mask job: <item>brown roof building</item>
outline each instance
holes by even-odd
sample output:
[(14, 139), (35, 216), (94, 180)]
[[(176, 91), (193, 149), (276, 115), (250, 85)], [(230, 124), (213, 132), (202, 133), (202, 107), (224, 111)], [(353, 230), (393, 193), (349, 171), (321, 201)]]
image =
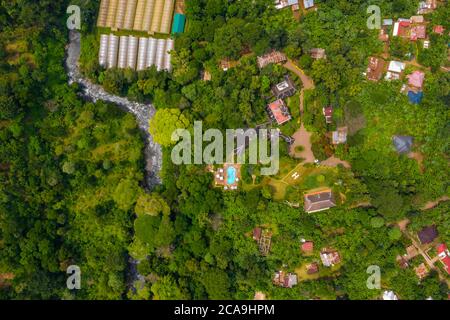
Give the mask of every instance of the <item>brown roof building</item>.
[(415, 272), (417, 276), (418, 276), (420, 280), (424, 279), (428, 274), (428, 269), (424, 263), (422, 263), (417, 267), (415, 268)]
[(436, 226), (433, 225), (433, 226), (426, 227), (421, 230), (418, 234), (418, 237), (421, 243), (424, 244), (428, 244), (433, 242), (438, 236), (438, 232)]
[(312, 213), (327, 210), (331, 208), (336, 206), (335, 198), (330, 188), (327, 190), (306, 194), (304, 197), (305, 202), (304, 206), (304, 210), (308, 213)]
[(398, 255), (396, 259), (397, 262), (400, 267), (400, 268), (404, 269), (408, 268), (409, 264), (407, 259), (405, 257)]
[(319, 48), (314, 48), (310, 50), (310, 56), (314, 59), (325, 59), (326, 57), (326, 53), (325, 49)]
[(307, 272), (307, 274), (312, 275), (310, 274), (315, 274), (319, 272), (319, 267), (318, 263), (311, 263), (313, 264), (309, 264), (306, 268)]
[(254, 300), (262, 300), (260, 301), (266, 300), (266, 295), (262, 292), (256, 292), (254, 296)]
[(260, 228), (255, 228), (253, 231), (253, 239), (257, 241), (259, 241), (261, 239), (262, 229)]
[(374, 81), (376, 82), (380, 80), (382, 76), (384, 70), (385, 64), (384, 60), (374, 57), (370, 57), (369, 60), (369, 64), (367, 70), (367, 76), (368, 80)]
[(297, 285), (297, 275), (293, 273), (286, 273), (282, 271), (277, 271), (279, 272), (276, 272), (273, 279), (273, 283), (278, 286), (286, 288), (291, 288), (296, 285)]
[(420, 24), (425, 22), (425, 20), (423, 16), (421, 15), (417, 15), (415, 16), (411, 16), (410, 20), (412, 24), (413, 23)]
[(205, 81), (211, 81), (212, 77), (211, 73), (209, 71), (205, 70), (203, 71), (202, 72), (202, 80)]
[(220, 62), (220, 68), (224, 71), (228, 71), (230, 69), (235, 67), (239, 65), (239, 61), (235, 61), (228, 59), (222, 59)]
[(266, 54), (262, 56), (258, 56), (257, 59), (258, 65), (261, 70), (263, 68), (270, 64), (277, 63), (279, 63), (287, 61), (287, 57), (282, 53), (278, 51), (273, 51), (270, 53)]
[(380, 30), (379, 39), (380, 41), (387, 42), (389, 40), (389, 36), (387, 30), (385, 28), (381, 28)]

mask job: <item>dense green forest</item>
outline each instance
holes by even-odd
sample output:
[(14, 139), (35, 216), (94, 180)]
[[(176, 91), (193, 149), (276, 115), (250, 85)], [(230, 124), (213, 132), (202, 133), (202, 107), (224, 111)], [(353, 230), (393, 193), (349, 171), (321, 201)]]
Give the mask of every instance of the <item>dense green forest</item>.
[[(421, 211), (425, 203), (449, 194), (448, 181), (450, 75), (439, 67), (449, 65), (445, 53), (449, 37), (431, 36), (431, 51), (393, 43), (394, 56), (417, 50), (417, 60), (426, 68), (425, 97), (421, 105), (412, 105), (400, 92), (401, 82), (366, 82), (363, 76), (369, 56), (383, 53), (383, 45), (378, 39), (378, 30), (366, 29), (366, 7), (374, 3), (381, 7), (383, 17), (409, 17), (417, 11), (418, 0), (385, 1), (341, 0), (318, 1), (319, 9), (295, 20), (290, 9), (275, 10), (272, 0), (186, 0), (187, 30), (176, 38), (172, 73), (158, 72), (154, 68), (141, 72), (100, 68), (97, 61), (99, 31), (95, 27), (99, 1), (71, 1), (82, 8), (82, 71), (110, 92), (143, 102), (151, 102), (158, 110), (152, 128), (155, 139), (163, 145), (162, 184), (149, 193), (143, 185), (144, 164), (142, 138), (134, 118), (112, 105), (85, 102), (77, 95), (78, 85), (68, 86), (63, 65), (67, 31), (65, 27), (67, 0), (47, 1), (3, 1), (0, 6), (0, 274), (14, 274), (7, 285), (0, 286), (0, 299), (252, 299), (256, 291), (264, 292), (269, 299), (378, 299), (386, 288), (395, 291), (401, 299), (447, 299), (448, 285), (434, 272), (419, 282), (412, 268), (401, 270), (395, 260), (411, 242), (398, 230), (397, 221), (410, 219), (409, 231), (416, 232), (429, 224), (436, 224), (442, 241), (450, 245), (450, 203), (444, 202), (431, 210)], [(278, 64), (259, 70), (255, 57), (274, 49), (281, 50), (314, 79), (316, 89), (305, 92), (305, 125), (313, 135), (315, 157), (323, 161), (333, 153), (350, 163), (352, 170), (339, 167), (312, 178), (327, 181), (346, 198), (338, 207), (317, 214), (308, 214), (279, 200), (259, 174), (259, 166), (243, 166), (243, 179), (247, 186), (235, 192), (224, 192), (212, 186), (213, 176), (202, 166), (177, 166), (172, 163), (165, 122), (175, 118), (184, 128), (201, 119), (205, 128), (248, 128), (268, 121), (265, 109), (271, 86), (283, 78), (287, 70)], [(317, 260), (322, 247), (332, 247), (340, 251), (343, 262), (335, 268), (321, 271), (320, 278), (301, 282), (291, 290), (272, 285), (273, 273), (281, 268), (292, 271)], [(422, 164), (394, 151), (391, 140), (395, 134), (414, 136), (415, 151), (424, 155)], [(265, 226), (273, 232), (271, 253), (264, 258), (250, 234), (256, 226)], [(346, 146), (331, 147), (325, 136), (337, 124), (344, 124), (353, 129)], [(82, 289), (70, 292), (65, 286), (67, 265), (79, 265), (82, 271)], [(366, 287), (367, 267), (378, 264), (382, 272), (382, 290), (370, 290)], [(450, 5), (446, 4), (426, 19), (449, 30)], [(144, 278), (127, 287), (127, 264), (130, 256), (138, 261), (137, 270)], [(306, 181), (305, 186), (287, 189), (285, 201), (301, 201), (303, 191), (318, 181)], [(327, 126), (322, 115), (322, 106), (335, 105), (335, 124)], [(301, 238), (313, 240), (316, 250), (312, 256), (304, 256), (299, 248)], [(312, 60), (308, 54), (311, 48), (326, 48), (327, 60)], [(219, 61), (224, 58), (240, 62), (225, 73), (219, 67)], [(204, 69), (211, 73), (212, 81), (201, 81), (201, 73)], [(293, 163), (282, 144), (282, 157), (286, 163)], [(250, 185), (252, 174), (261, 184)], [(281, 130), (291, 135), (288, 127)]]
[[(2, 286), (0, 292), (1, 298), (51, 299), (58, 298), (70, 299), (75, 297), (66, 288), (66, 268), (73, 263), (81, 268), (85, 290), (78, 291), (75, 298), (102, 299), (121, 299), (126, 291), (125, 270), (127, 266), (128, 246), (131, 240), (134, 210), (132, 201), (144, 192), (140, 184), (143, 179), (143, 143), (134, 118), (116, 108), (102, 103), (85, 103), (76, 95), (77, 87), (68, 87), (63, 64), (67, 30), (64, 30), (66, 1), (4, 1), (0, 7), (0, 36), (1, 68), (0, 87), (0, 200), (0, 274), (15, 274), (11, 286)], [(124, 190), (133, 194), (129, 199)]]

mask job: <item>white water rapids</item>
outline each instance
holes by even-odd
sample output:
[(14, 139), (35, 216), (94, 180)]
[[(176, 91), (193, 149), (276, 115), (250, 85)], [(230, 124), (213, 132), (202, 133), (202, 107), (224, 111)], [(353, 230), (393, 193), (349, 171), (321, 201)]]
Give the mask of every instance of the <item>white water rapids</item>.
[(149, 104), (143, 104), (131, 101), (126, 98), (114, 95), (107, 92), (99, 85), (93, 83), (82, 75), (79, 69), (79, 60), (81, 48), (81, 34), (74, 30), (69, 32), (69, 43), (66, 50), (66, 69), (69, 80), (69, 84), (78, 83), (82, 90), (83, 97), (94, 102), (100, 100), (118, 105), (122, 109), (134, 115), (137, 121), (139, 127), (143, 132), (145, 136), (145, 155), (146, 165), (145, 169), (146, 173), (146, 184), (149, 189), (156, 185), (161, 183), (159, 175), (162, 164), (162, 151), (160, 146), (153, 141), (153, 137), (149, 133), (149, 120), (155, 115), (155, 109), (153, 105)]

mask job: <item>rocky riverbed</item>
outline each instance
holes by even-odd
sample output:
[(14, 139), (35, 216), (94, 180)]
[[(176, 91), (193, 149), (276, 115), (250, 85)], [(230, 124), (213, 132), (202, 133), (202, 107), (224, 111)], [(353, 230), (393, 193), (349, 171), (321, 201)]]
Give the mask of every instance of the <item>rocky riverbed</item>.
[(79, 69), (79, 60), (81, 48), (81, 34), (77, 31), (73, 30), (69, 32), (69, 42), (66, 49), (66, 68), (69, 80), (69, 84), (78, 83), (82, 90), (82, 96), (87, 100), (95, 102), (99, 100), (115, 104), (125, 111), (134, 115), (137, 121), (139, 127), (142, 131), (145, 138), (145, 151), (144, 151), (146, 163), (145, 172), (146, 170), (146, 186), (150, 189), (161, 182), (159, 175), (162, 164), (162, 151), (160, 146), (153, 141), (153, 137), (149, 133), (149, 120), (155, 115), (155, 109), (153, 105), (147, 104), (143, 104), (131, 101), (126, 98), (114, 95), (107, 92), (99, 85), (93, 83), (82, 75)]

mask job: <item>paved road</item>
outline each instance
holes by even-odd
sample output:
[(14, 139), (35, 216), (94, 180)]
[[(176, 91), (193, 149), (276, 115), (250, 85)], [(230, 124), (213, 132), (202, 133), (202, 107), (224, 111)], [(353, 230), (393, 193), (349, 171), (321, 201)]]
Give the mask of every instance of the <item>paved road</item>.
[(155, 108), (151, 105), (143, 104), (131, 101), (123, 97), (113, 95), (107, 92), (100, 86), (93, 83), (88, 79), (83, 77), (79, 69), (78, 60), (79, 62), (81, 43), (81, 34), (77, 31), (70, 31), (69, 36), (69, 43), (66, 50), (66, 69), (69, 79), (69, 83), (78, 83), (82, 89), (82, 94), (84, 98), (95, 102), (99, 100), (118, 105), (122, 109), (134, 115), (140, 128), (144, 134), (145, 138), (145, 150), (144, 150), (146, 162), (146, 184), (149, 189), (161, 183), (159, 176), (162, 164), (162, 151), (160, 146), (153, 141), (153, 137), (149, 133), (149, 120), (155, 115)]

